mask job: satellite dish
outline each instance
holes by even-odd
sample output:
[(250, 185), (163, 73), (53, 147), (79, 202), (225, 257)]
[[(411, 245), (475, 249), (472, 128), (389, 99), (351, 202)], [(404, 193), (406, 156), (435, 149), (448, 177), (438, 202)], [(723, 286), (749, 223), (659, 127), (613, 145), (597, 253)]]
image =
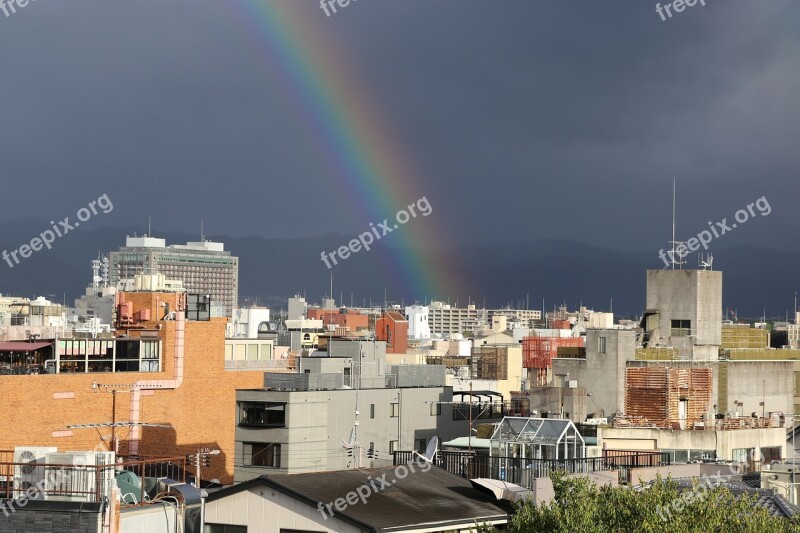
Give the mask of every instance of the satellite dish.
[(432, 463), (438, 451), (438, 437), (435, 436), (431, 438), (428, 444), (424, 455), (414, 452), (414, 455), (420, 458), (429, 463)]
[(349, 438), (349, 441), (345, 441), (343, 438), (343, 448), (352, 448), (354, 443), (355, 437), (355, 427), (352, 428)]

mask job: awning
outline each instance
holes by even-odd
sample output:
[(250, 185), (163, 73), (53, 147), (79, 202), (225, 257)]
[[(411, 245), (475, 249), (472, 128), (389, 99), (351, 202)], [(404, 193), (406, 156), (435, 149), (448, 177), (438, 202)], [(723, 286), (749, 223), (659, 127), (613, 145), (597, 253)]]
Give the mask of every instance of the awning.
[(491, 494), (498, 500), (507, 500), (513, 502), (524, 500), (528, 500), (536, 502), (536, 496), (535, 492), (518, 485), (499, 480), (486, 478), (475, 478), (469, 480), (474, 488), (482, 492)]
[(464, 448), (469, 448), (470, 446), (475, 449), (489, 449), (491, 444), (490, 438), (488, 439), (473, 437), (470, 439), (467, 437), (459, 437), (444, 443), (441, 445), (445, 447)]
[(46, 342), (0, 342), (0, 352), (30, 352), (52, 346), (52, 343)]

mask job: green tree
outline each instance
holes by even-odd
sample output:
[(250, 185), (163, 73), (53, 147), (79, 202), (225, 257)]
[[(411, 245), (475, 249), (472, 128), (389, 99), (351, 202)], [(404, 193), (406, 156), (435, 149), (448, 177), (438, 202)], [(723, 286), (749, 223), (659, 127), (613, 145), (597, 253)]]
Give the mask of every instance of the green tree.
[[(773, 533), (800, 532), (800, 520), (773, 517), (766, 510), (754, 506), (754, 497), (750, 495), (736, 496), (725, 488), (697, 482), (692, 490), (680, 491), (674, 481), (660, 478), (649, 487), (597, 486), (587, 478), (568, 478), (562, 473), (551, 474), (556, 497), (550, 502), (538, 506), (528, 502), (517, 506), (506, 531), (512, 533), (553, 532), (575, 533), (638, 532), (689, 532), (693, 533), (742, 532)], [(492, 527), (480, 526), (478, 532), (489, 533), (498, 531)]]

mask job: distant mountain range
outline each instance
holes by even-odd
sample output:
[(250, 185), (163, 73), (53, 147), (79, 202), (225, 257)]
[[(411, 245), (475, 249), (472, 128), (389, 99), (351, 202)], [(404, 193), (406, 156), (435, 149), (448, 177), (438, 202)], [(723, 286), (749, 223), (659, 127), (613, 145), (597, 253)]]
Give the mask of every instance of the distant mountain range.
[[(455, 276), (462, 281), (464, 294), (436, 294), (437, 298), (464, 305), (469, 297), (480, 306), (499, 307), (507, 305), (541, 309), (543, 300), (548, 311), (564, 301), (571, 309), (582, 304), (605, 312), (612, 306), (618, 316), (639, 315), (643, 310), (645, 298), (645, 270), (664, 267), (656, 251), (623, 253), (582, 243), (563, 240), (534, 239), (526, 242), (471, 244), (443, 250), (448, 264), (461, 266)], [(349, 236), (328, 234), (310, 238), (270, 239), (255, 237), (238, 238), (220, 235), (208, 236), (209, 240), (225, 242), (225, 247), (240, 258), (240, 299), (276, 307), (285, 307), (287, 297), (299, 293), (314, 303), (329, 292), (329, 272), (320, 259), (321, 250), (333, 250), (349, 240)], [(0, 261), (0, 293), (27, 296), (46, 296), (72, 305), (72, 300), (83, 292), (90, 279), (90, 259), (123, 246), (127, 231), (115, 228), (77, 229), (55, 241), (51, 250), (42, 249), (12, 268)], [(737, 310), (740, 317), (761, 315), (765, 307), (768, 316), (782, 318), (787, 311), (791, 314), (800, 266), (800, 252), (743, 246), (714, 250), (714, 268), (723, 270), (724, 306)], [(380, 241), (372, 251), (358, 253), (334, 268), (334, 295), (339, 303), (356, 305), (383, 303), (385, 290), (388, 301), (407, 304), (431, 299), (431, 294), (419, 294), (389, 273), (385, 262), (408, 250), (388, 250)], [(16, 249), (50, 226), (44, 221), (26, 220), (0, 225), (0, 251)], [(195, 234), (168, 233), (159, 235), (172, 245), (199, 240)], [(127, 233), (141, 233), (143, 228), (131, 228)], [(696, 258), (692, 258), (687, 266), (695, 268)]]

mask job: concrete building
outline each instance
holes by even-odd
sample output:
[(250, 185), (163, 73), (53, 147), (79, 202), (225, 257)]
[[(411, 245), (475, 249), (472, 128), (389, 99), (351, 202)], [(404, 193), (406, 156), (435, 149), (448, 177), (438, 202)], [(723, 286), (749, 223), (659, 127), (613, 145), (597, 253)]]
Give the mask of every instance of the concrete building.
[(386, 365), (385, 342), (348, 339), (331, 339), (327, 356), (302, 358), (302, 373), (286, 374), (265, 373), (264, 388), (237, 391), (238, 419), (236, 430), (236, 481), (245, 481), (270, 472), (291, 474), (391, 464), (393, 452), (403, 450), (423, 451), (433, 435), (448, 440), (468, 433), (469, 422), (454, 405), (452, 388), (445, 386), (445, 370), (443, 366), (427, 365)]
[(458, 334), (452, 336), (449, 341), (443, 341), (448, 343), (447, 355), (451, 357), (470, 357), (472, 351), (473, 341), (469, 339), (464, 339), (462, 335)]
[(112, 324), (114, 317), (116, 287), (110, 286), (108, 258), (92, 260), (92, 280), (81, 297), (75, 300), (76, 323), (81, 324), (89, 324), (93, 319), (97, 319), (100, 324)]
[(698, 460), (716, 460), (750, 464), (750, 470), (758, 470), (761, 464), (786, 458), (786, 428), (782, 427), (727, 429), (683, 430), (666, 430), (657, 428), (625, 427), (601, 427), (597, 428), (598, 434), (598, 444), (605, 450), (655, 450), (671, 453), (673, 463), (685, 463)]
[(308, 306), (304, 297), (300, 297), (298, 294), (293, 297), (289, 298), (288, 303), (288, 307), (287, 318), (292, 320), (296, 320), (301, 318), (306, 318), (306, 313)]
[(490, 330), (495, 333), (500, 333), (506, 331), (508, 328), (508, 316), (500, 314), (496, 314), (491, 317), (490, 322)]
[(270, 327), (270, 309), (261, 307), (249, 307), (247, 308), (238, 308), (234, 310), (228, 324), (226, 332), (227, 337), (232, 338), (244, 338), (255, 339), (259, 337), (259, 334), (269, 331)]
[(787, 325), (787, 342), (791, 349), (800, 349), (800, 312), (795, 312), (795, 320), (794, 324)]
[(289, 371), (289, 360), (277, 353), (273, 339), (255, 339), (239, 338), (233, 339), (227, 338), (225, 342), (225, 370), (246, 370)]
[(304, 319), (289, 319), (285, 320), (285, 325), (288, 331), (290, 340), (290, 350), (294, 352), (307, 351), (317, 347), (319, 344), (319, 337), (324, 331), (322, 320), (317, 319), (315, 320), (302, 318)]
[(494, 317), (505, 316), (509, 324), (514, 323), (518, 323), (521, 327), (534, 328), (541, 322), (542, 316), (541, 310), (521, 309), (503, 308), (505, 309), (499, 309), (489, 310), (488, 315), (489, 320), (492, 321)]
[(431, 339), (431, 331), (429, 325), (429, 310), (428, 306), (414, 305), (405, 307), (405, 316), (408, 322), (408, 335), (410, 340), (417, 341), (425, 341)]
[(520, 344), (515, 341), (513, 335), (506, 331), (496, 332), (489, 330), (488, 335), (480, 335), (475, 337), (473, 342), (474, 346), (494, 345), (503, 344)]
[(429, 307), (429, 328), (432, 336), (441, 338), (466, 331), (476, 332), (481, 330), (488, 326), (488, 312), (485, 310), (478, 310), (475, 305), (471, 304), (464, 308), (457, 308), (443, 302), (437, 301), (432, 301)]
[[(593, 407), (604, 412), (606, 416), (624, 411), (625, 372), (627, 361), (635, 359), (636, 333), (632, 330), (608, 329), (588, 329), (586, 336), (585, 357), (567, 358), (556, 358), (552, 360), (553, 383), (557, 385), (562, 382), (575, 381), (577, 387), (581, 387), (591, 394)], [(537, 391), (531, 383), (532, 409), (534, 404), (533, 395)]]
[(648, 347), (666, 346), (677, 350), (680, 358), (707, 361), (717, 360), (721, 343), (722, 309), (722, 272), (706, 270), (647, 270), (646, 308), (642, 323), (644, 331), (643, 346)]
[(111, 285), (115, 287), (120, 280), (133, 279), (136, 274), (163, 274), (167, 279), (180, 281), (188, 293), (208, 295), (213, 303), (218, 304), (224, 308), (224, 315), (230, 317), (238, 304), (238, 258), (224, 250), (224, 244), (208, 241), (190, 242), (185, 245), (166, 245), (165, 239), (145, 237), (127, 237), (125, 246), (109, 255), (109, 276)]

